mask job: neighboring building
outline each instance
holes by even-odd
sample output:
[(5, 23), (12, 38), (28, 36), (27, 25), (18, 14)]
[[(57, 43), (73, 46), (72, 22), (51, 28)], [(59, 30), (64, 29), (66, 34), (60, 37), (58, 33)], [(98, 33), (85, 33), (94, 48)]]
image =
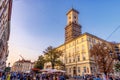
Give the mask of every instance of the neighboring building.
[(118, 43), (117, 46), (118, 48), (116, 52), (118, 56), (118, 60), (120, 61), (120, 43)]
[(29, 60), (22, 60), (24, 59), (17, 61), (13, 64), (11, 71), (18, 72), (26, 72), (31, 70), (34, 66), (34, 62), (32, 62)]
[(1, 70), (5, 69), (6, 63), (7, 58), (9, 53), (8, 48), (8, 43), (10, 32), (10, 28), (11, 16), (12, 4), (12, 0), (0, 0), (0, 69), (3, 69)]
[[(65, 28), (65, 43), (58, 47), (57, 49), (62, 50), (63, 52), (63, 56), (60, 57), (61, 61), (65, 64), (67, 74), (72, 76), (75, 75), (93, 74), (95, 74), (97, 72), (94, 61), (92, 60), (94, 59), (91, 59), (89, 54), (90, 54), (89, 50), (91, 49), (94, 44), (99, 43), (106, 42), (106, 41), (100, 38), (88, 33), (84, 33), (82, 34), (81, 26), (78, 22), (78, 16), (79, 12), (77, 10), (73, 9), (71, 9), (67, 14), (67, 26)], [(45, 67), (51, 67), (50, 65), (46, 64), (45, 63)]]
[(118, 43), (118, 46), (120, 50), (120, 43)]
[[(115, 50), (118, 57), (117, 58), (119, 59), (114, 61), (114, 65), (120, 61), (120, 43), (116, 43)], [(115, 67), (113, 67), (115, 77), (116, 76), (120, 76), (120, 72), (116, 72), (115, 69)]]

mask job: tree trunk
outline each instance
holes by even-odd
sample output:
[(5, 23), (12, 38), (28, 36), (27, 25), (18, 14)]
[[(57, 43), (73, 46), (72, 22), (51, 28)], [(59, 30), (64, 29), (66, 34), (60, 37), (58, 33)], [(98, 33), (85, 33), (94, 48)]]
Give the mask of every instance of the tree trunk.
[(107, 72), (104, 72), (105, 75), (107, 75)]
[(53, 62), (52, 64), (52, 69), (54, 69), (54, 65), (55, 66)]

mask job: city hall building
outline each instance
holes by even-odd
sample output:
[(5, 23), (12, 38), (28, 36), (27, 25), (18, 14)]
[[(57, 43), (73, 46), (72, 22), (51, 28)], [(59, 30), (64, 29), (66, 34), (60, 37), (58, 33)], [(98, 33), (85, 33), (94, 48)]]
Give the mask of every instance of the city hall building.
[(63, 53), (64, 55), (59, 58), (61, 59), (64, 64), (65, 62), (66, 70), (67, 74), (72, 76), (75, 75), (81, 75), (90, 74), (94, 74), (96, 73), (96, 69), (93, 59), (92, 61), (90, 57), (90, 53), (89, 51), (92, 47), (94, 44), (99, 43), (106, 42), (106, 41), (98, 37), (88, 33), (83, 33), (82, 35), (82, 28), (78, 21), (78, 16), (79, 12), (76, 10), (72, 8), (72, 9), (68, 11), (67, 16), (67, 26), (65, 28), (65, 43), (59, 46), (58, 49), (63, 51)]
[[(93, 75), (97, 73), (98, 73), (97, 69), (95, 65), (95, 63), (91, 57), (90, 56), (90, 50), (93, 46), (93, 45), (97, 43), (101, 43), (105, 42), (106, 43), (110, 43), (96, 36), (89, 33), (82, 33), (82, 26), (79, 24), (78, 19), (79, 12), (73, 8), (69, 10), (66, 15), (67, 15), (67, 24), (65, 28), (65, 40), (64, 44), (63, 44), (56, 48), (59, 50), (62, 50), (64, 55), (60, 56), (60, 60), (65, 64), (66, 73), (71, 76), (78, 75), (83, 76), (81, 75), (89, 74), (93, 74)], [(45, 63), (45, 68), (49, 68), (51, 67), (50, 63)]]
[(12, 0), (0, 0), (0, 70), (4, 70), (5, 66), (6, 66), (6, 62), (8, 55), (9, 51), (8, 50), (8, 43), (10, 32), (10, 28), (11, 16), (12, 4)]

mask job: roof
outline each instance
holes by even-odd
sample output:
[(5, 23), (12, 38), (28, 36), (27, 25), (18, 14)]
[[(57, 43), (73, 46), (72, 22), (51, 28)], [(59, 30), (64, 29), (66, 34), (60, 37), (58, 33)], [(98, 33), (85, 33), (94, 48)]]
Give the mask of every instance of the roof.
[(79, 12), (73, 8), (69, 10), (66, 15), (67, 15), (72, 11), (73, 11), (79, 14)]
[(66, 42), (61, 45), (56, 48), (58, 48), (62, 46), (75, 40), (85, 35), (93, 37), (105, 42), (109, 42), (96, 36), (92, 34), (86, 32), (84, 33), (79, 36), (75, 38), (70, 41)]
[(29, 60), (18, 60), (17, 63), (31, 63), (31, 61)]

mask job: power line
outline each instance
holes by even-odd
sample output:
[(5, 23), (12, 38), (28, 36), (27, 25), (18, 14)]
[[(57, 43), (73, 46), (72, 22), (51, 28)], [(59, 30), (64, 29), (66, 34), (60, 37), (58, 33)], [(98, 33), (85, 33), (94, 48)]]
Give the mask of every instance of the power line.
[(110, 35), (105, 39), (108, 40), (113, 34), (114, 33), (120, 28), (120, 24)]

